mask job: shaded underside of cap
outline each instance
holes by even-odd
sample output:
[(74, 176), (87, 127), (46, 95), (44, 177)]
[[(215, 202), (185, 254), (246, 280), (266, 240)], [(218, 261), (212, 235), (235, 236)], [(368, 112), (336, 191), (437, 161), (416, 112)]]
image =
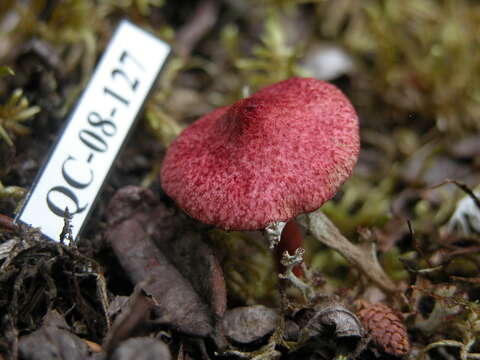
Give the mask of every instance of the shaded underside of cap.
[(163, 163), (160, 177), (163, 189), (191, 216), (205, 223), (229, 230), (261, 230), (274, 221), (286, 221), (300, 214), (315, 210), (334, 195), (339, 187), (350, 175), (358, 157), (359, 149), (358, 118), (350, 102), (335, 86), (315, 79), (305, 78), (291, 78), (263, 89), (231, 106), (218, 109), (204, 116), (182, 132), (169, 148)]

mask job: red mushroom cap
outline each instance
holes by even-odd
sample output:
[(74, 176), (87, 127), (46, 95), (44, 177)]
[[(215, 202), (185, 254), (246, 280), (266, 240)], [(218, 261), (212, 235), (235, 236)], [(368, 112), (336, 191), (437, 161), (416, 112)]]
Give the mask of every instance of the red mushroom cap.
[(262, 89), (248, 98), (241, 100), (230, 106), (219, 108), (202, 117), (185, 130), (169, 147), (163, 163), (160, 177), (163, 189), (172, 198), (191, 216), (205, 223), (229, 230), (259, 230), (276, 221), (286, 221), (300, 214), (315, 210), (334, 195), (339, 187), (350, 175), (358, 157), (359, 147), (358, 118), (352, 105), (339, 89), (328, 83), (310, 78), (292, 78)]

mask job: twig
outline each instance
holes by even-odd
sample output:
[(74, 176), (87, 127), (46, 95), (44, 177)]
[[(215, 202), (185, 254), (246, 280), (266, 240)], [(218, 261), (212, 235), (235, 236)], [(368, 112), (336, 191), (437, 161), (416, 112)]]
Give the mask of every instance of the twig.
[(396, 292), (396, 286), (384, 271), (377, 260), (375, 243), (371, 242), (369, 248), (365, 249), (351, 243), (348, 239), (344, 237), (332, 222), (319, 210), (307, 214), (301, 215), (298, 219), (299, 223), (306, 227), (316, 239), (331, 248), (337, 251), (347, 259), (351, 263), (357, 267), (367, 276), (383, 289), (389, 292)]
[(443, 182), (439, 184), (432, 186), (431, 189), (433, 189), (449, 184), (453, 184), (455, 185), (463, 191), (470, 197), (477, 207), (479, 210), (480, 208), (480, 200), (472, 190), (465, 184), (461, 182), (455, 180), (449, 179), (448, 179)]
[(210, 30), (215, 23), (218, 11), (218, 3), (214, 0), (205, 0), (199, 3), (191, 17), (185, 25), (181, 27), (177, 33), (176, 40), (176, 52), (183, 58), (188, 57), (198, 41)]

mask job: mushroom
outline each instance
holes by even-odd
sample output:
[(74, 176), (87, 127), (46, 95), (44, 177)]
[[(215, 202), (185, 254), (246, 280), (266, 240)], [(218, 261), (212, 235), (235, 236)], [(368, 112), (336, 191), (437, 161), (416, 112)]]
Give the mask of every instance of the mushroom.
[(173, 200), (191, 216), (204, 223), (228, 230), (255, 230), (266, 229), (273, 244), (278, 243), (283, 226), (297, 215), (318, 209), (322, 204), (334, 196), (338, 188), (350, 175), (357, 160), (359, 149), (358, 117), (352, 105), (340, 90), (331, 84), (311, 78), (291, 78), (261, 89), (251, 96), (241, 100), (232, 105), (219, 108), (205, 115), (183, 131), (168, 149), (162, 167), (160, 177), (163, 189)]

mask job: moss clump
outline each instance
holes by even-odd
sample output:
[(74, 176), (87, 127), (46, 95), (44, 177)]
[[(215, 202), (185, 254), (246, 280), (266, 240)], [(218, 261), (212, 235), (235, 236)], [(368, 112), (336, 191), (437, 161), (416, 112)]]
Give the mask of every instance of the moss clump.
[(322, 35), (335, 39), (340, 39), (343, 44), (353, 55), (357, 61), (358, 67), (355, 84), (358, 88), (355, 95), (360, 101), (370, 103), (380, 99), (384, 106), (388, 106), (387, 114), (398, 121), (406, 119), (409, 113), (419, 114), (426, 121), (444, 131), (462, 132), (469, 129), (480, 130), (480, 102), (480, 55), (478, 51), (480, 44), (478, 21), (480, 14), (480, 4), (466, 0), (408, 0), (399, 2), (395, 0), (368, 0), (359, 2), (354, 0), (325, 1), (318, 5), (319, 24)]

